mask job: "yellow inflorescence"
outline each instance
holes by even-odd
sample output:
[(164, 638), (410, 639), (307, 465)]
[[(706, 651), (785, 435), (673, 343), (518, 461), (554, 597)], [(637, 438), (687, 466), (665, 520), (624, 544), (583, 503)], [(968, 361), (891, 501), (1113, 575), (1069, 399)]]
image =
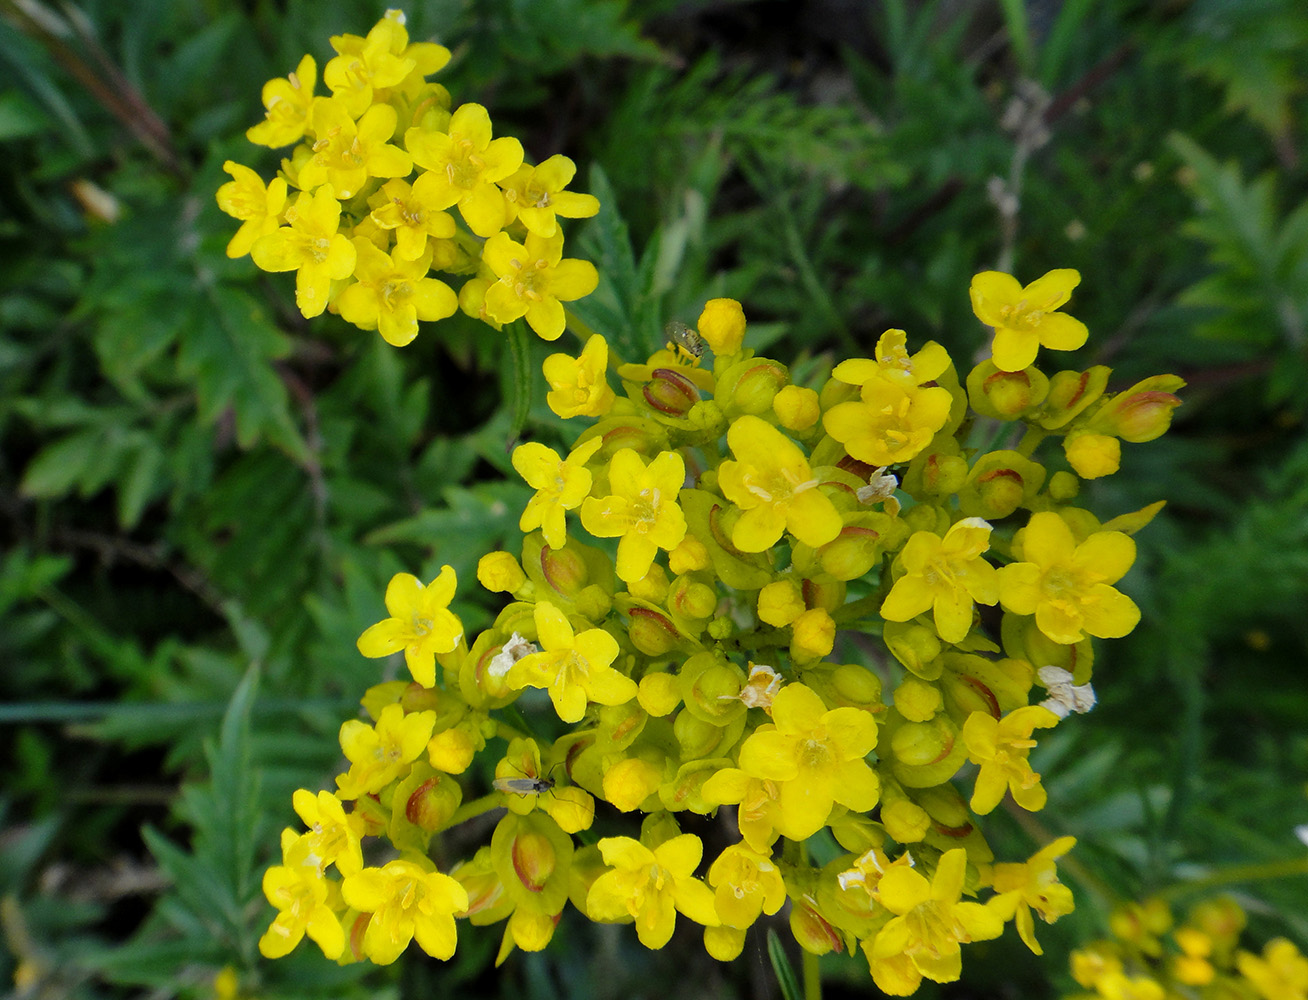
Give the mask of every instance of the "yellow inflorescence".
[[(1139, 609), (1114, 586), (1135, 559), (1131, 537), (1162, 505), (1104, 522), (1073, 503), (1080, 480), (1110, 473), (1107, 441), (1148, 441), (1168, 428), (1182, 380), (1164, 375), (1109, 395), (1107, 368), (1041, 374), (1034, 352), (1079, 343), (1075, 322), (1058, 312), (1080, 276), (1059, 270), (1027, 286), (989, 271), (972, 288), (978, 317), (1001, 328), (995, 355), (962, 378), (939, 343), (910, 352), (904, 331), (886, 331), (871, 358), (843, 360), (820, 387), (793, 386), (787, 365), (749, 350), (741, 304), (721, 298), (644, 363), (620, 363), (597, 333), (577, 355), (553, 354), (544, 365), (553, 410), (587, 423), (564, 454), (534, 443), (518, 447), (512, 465), (536, 491), (522, 515), (522, 552), (488, 552), (476, 575), (486, 589), (511, 596), (491, 627), (470, 638), (449, 606), (456, 582), (449, 567), (428, 584), (401, 573), (386, 592), (387, 617), (358, 640), (365, 656), (404, 653), (413, 679), (374, 686), (362, 701), (373, 722), (345, 722), (340, 741), (349, 763), (334, 794), (299, 792), (295, 805), (309, 832), (283, 834), (283, 859), (264, 883), (279, 914), (260, 946), (268, 956), (285, 954), (307, 934), (331, 959), (391, 962), (412, 941), (439, 958), (455, 949), (457, 921), (506, 924), (501, 952), (543, 949), (568, 903), (595, 921), (633, 922), (644, 945), (662, 947), (680, 914), (704, 927), (707, 951), (724, 961), (740, 953), (749, 924), (788, 905), (791, 930), (809, 952), (862, 950), (877, 986), (895, 996), (960, 976), (962, 944), (998, 936), (1008, 921), (1035, 952), (1034, 915), (1051, 922), (1073, 908), (1054, 866), (1074, 841), (1061, 837), (1024, 862), (996, 862), (977, 821), (1011, 794), (1014, 809), (1040, 810), (1047, 796), (1028, 756), (1045, 731), (1091, 706), (1092, 637), (1121, 637), (1138, 623)], [(572, 171), (550, 161), (524, 174), (479, 111), (446, 112), (440, 89), (421, 80), (440, 54), (412, 46), (391, 14), (365, 39), (337, 39), (339, 96), (307, 100), (305, 74), (269, 85), (264, 139), (308, 140), (285, 166), (291, 186), (312, 164), (323, 185), (298, 195), (281, 225), (254, 237), (255, 257), (306, 248), (299, 280), (312, 301), (362, 300), (387, 255), (394, 273), (441, 253), (448, 224), (409, 228), (396, 198), (440, 212), (457, 204), (471, 232), (487, 238), (480, 307), (500, 323), (525, 315), (543, 336), (557, 336), (555, 302), (589, 291), (560, 252), (552, 215), (523, 205), (556, 197)], [(427, 855), (433, 835), (496, 808), (505, 808), (489, 844), (443, 874)], [(333, 295), (316, 287), (341, 243), (332, 221), (341, 211), (354, 218), (355, 284)], [(359, 145), (360, 179), (312, 129), (328, 120)], [(249, 197), (243, 242), (281, 212), (276, 189)], [(877, 669), (847, 661), (841, 630), (881, 640)], [(1044, 437), (1063, 438), (1071, 467), (1051, 474), (1033, 456)], [(386, 839), (400, 854), (380, 867), (363, 865), (358, 843)], [(819, 867), (803, 842), (825, 830), (843, 853)], [(728, 810), (738, 841), (720, 844), (701, 818)], [(619, 831), (622, 811), (643, 816), (638, 836), (597, 836), (592, 824)], [(407, 193), (395, 185), (408, 156), (427, 169)], [(493, 786), (469, 767), (482, 754), (497, 762)], [(550, 712), (555, 740), (523, 727)], [(516, 215), (525, 237), (488, 232)], [(367, 117), (382, 107), (389, 136)]]
[[(296, 304), (307, 318), (330, 310), (361, 329), (376, 330), (389, 343), (402, 347), (416, 338), (419, 323), (445, 319), (459, 309), (496, 327), (522, 317), (542, 339), (556, 340), (566, 327), (563, 304), (593, 292), (599, 277), (590, 262), (563, 258), (563, 235), (557, 219), (593, 217), (599, 206), (594, 196), (564, 190), (576, 171), (571, 160), (558, 154), (535, 166), (525, 163), (522, 145), (513, 137), (494, 138), (488, 111), (475, 103), (452, 109), (448, 90), (425, 79), (449, 62), (450, 52), (438, 44), (410, 42), (402, 12), (391, 11), (364, 37), (345, 35), (331, 38), (337, 54), (323, 69), (328, 94), (316, 94), (317, 62), (307, 55), (287, 78), (270, 81), (264, 89), (265, 120), (246, 133), (251, 142), (275, 148), (296, 145), (268, 186), (251, 168), (229, 161), (223, 167), (235, 178), (217, 191), (221, 210), (243, 222), (226, 251), (231, 258), (248, 255), (265, 271), (296, 271)], [(446, 281), (464, 281), (458, 294)], [(451, 212), (455, 208), (464, 222), (461, 230)]]
[(1164, 1000), (1201, 996), (1207, 1000), (1308, 1000), (1308, 960), (1290, 940), (1280, 937), (1267, 942), (1260, 954), (1240, 947), (1240, 939), (1248, 918), (1238, 903), (1229, 897), (1207, 898), (1192, 906), (1184, 922), (1177, 926), (1167, 904), (1157, 899), (1128, 904), (1115, 911), (1110, 919), (1111, 939), (1096, 941), (1071, 953), (1071, 973), (1076, 982), (1087, 991), (1069, 996), (1066, 1000)]

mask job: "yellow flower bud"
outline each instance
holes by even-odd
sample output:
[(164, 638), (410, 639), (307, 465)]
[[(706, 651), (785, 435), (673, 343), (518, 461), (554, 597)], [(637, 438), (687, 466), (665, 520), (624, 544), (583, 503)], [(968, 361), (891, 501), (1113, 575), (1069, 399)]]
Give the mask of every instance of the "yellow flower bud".
[(909, 675), (899, 686), (894, 693), (895, 708), (907, 719), (914, 722), (927, 722), (944, 706), (939, 687)]
[(818, 392), (810, 388), (793, 385), (787, 385), (780, 390), (772, 401), (773, 410), (782, 426), (790, 430), (800, 432), (814, 426), (821, 417)]
[(668, 556), (669, 567), (674, 574), (682, 575), (707, 568), (710, 564), (710, 559), (708, 551), (704, 543), (692, 535), (688, 534), (679, 545), (670, 551)]
[(698, 320), (697, 326), (699, 332), (718, 358), (737, 354), (741, 349), (746, 328), (746, 321), (741, 304), (735, 300), (727, 298), (716, 298), (707, 302)]
[(1051, 476), (1048, 485), (1048, 492), (1051, 498), (1058, 501), (1067, 501), (1076, 497), (1080, 488), (1079, 481), (1076, 476), (1065, 471), (1058, 471)]
[(704, 937), (705, 949), (712, 958), (724, 962), (734, 961), (742, 952), (746, 937), (746, 930), (723, 926), (705, 928)]
[(758, 616), (764, 623), (777, 627), (784, 627), (789, 625), (806, 610), (802, 592), (799, 586), (789, 579), (776, 581), (767, 585), (760, 591), (758, 601)]
[(673, 650), (681, 642), (681, 636), (676, 626), (663, 614), (652, 609), (640, 607), (632, 607), (628, 613), (630, 622), (628, 635), (633, 645), (641, 652), (649, 656), (660, 656)]
[(669, 581), (665, 570), (655, 562), (643, 578), (628, 584), (628, 591), (632, 596), (654, 604), (661, 604), (668, 595), (669, 587)]
[(967, 391), (972, 408), (982, 415), (1001, 420), (1011, 420), (1040, 405), (1049, 392), (1049, 379), (1033, 366), (1012, 373), (999, 370), (992, 361), (987, 359), (976, 366), (967, 378)]
[(834, 646), (835, 630), (835, 623), (830, 614), (823, 608), (814, 608), (804, 612), (796, 618), (792, 624), (792, 640), (790, 646), (790, 655), (794, 660), (803, 662), (822, 658), (830, 654)]
[(1063, 427), (1101, 397), (1106, 387), (1111, 371), (1107, 366), (1095, 366), (1084, 372), (1060, 371), (1051, 378), (1049, 392), (1036, 421), (1043, 428), (1051, 430)]
[(661, 769), (643, 758), (627, 758), (606, 771), (603, 778), (603, 791), (605, 799), (622, 811), (636, 810), (649, 796), (657, 791), (662, 779)]
[(651, 716), (660, 717), (669, 715), (680, 702), (681, 698), (678, 678), (671, 673), (661, 672), (646, 674), (639, 683), (637, 699), (640, 707)]
[(933, 629), (913, 622), (900, 623), (887, 621), (883, 628), (883, 638), (892, 655), (911, 671), (928, 681), (939, 677), (942, 667), (939, 658), (943, 648), (941, 641)]
[(1121, 444), (1115, 437), (1091, 432), (1081, 432), (1068, 435), (1064, 442), (1064, 449), (1067, 459), (1079, 477), (1085, 479), (1095, 479), (1113, 474), (1120, 468)]
[(527, 582), (526, 576), (518, 562), (509, 552), (497, 551), (485, 555), (478, 561), (477, 574), (478, 581), (489, 591), (494, 592), (514, 593)]
[(774, 399), (780, 390), (789, 383), (789, 372), (785, 366), (776, 361), (764, 358), (753, 358), (741, 362), (728, 368), (717, 382), (715, 396), (730, 417), (745, 415), (761, 416), (771, 411)]
[(888, 800), (883, 797), (880, 816), (887, 833), (895, 840), (903, 844), (915, 843), (924, 839), (931, 827), (931, 818), (926, 811), (906, 797)]
[(1141, 443), (1153, 440), (1162, 435), (1170, 425), (1173, 411), (1182, 401), (1173, 393), (1185, 385), (1184, 380), (1172, 375), (1160, 375), (1146, 379), (1127, 390), (1111, 397), (1093, 416), (1090, 422), (1091, 429), (1115, 436), (1131, 443)]
[(702, 628), (702, 623), (712, 616), (717, 608), (718, 596), (715, 590), (706, 584), (687, 577), (681, 576), (674, 581), (668, 596), (668, 608), (675, 614), (691, 623), (698, 623)]

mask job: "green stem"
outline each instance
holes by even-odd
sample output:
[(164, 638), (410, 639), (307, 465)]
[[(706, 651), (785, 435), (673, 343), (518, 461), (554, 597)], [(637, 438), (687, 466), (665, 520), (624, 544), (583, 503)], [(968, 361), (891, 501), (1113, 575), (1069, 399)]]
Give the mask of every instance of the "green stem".
[(820, 957), (805, 949), (801, 949), (803, 982), (805, 1000), (821, 1000), (822, 993), (820, 971)]
[(831, 615), (834, 621), (838, 624), (848, 623), (856, 620), (871, 612), (876, 611), (884, 598), (883, 594), (879, 591), (850, 602), (837, 609)]
[(474, 800), (464, 803), (458, 808), (444, 828), (447, 829), (452, 828), (503, 805), (503, 794), (495, 791)]
[(532, 397), (533, 373), (530, 363), (530, 349), (526, 325), (519, 319), (506, 327), (512, 361), (511, 382), (512, 423), (509, 438), (511, 443), (517, 441), (527, 422)]
[(1022, 455), (1029, 458), (1040, 443), (1049, 434), (1045, 429), (1034, 426), (1029, 426), (1018, 445), (1016, 450)]
[(1236, 883), (1273, 880), (1308, 875), (1308, 856), (1281, 861), (1237, 865), (1218, 870), (1203, 878), (1176, 884), (1153, 895), (1166, 900), (1207, 891), (1217, 887)]

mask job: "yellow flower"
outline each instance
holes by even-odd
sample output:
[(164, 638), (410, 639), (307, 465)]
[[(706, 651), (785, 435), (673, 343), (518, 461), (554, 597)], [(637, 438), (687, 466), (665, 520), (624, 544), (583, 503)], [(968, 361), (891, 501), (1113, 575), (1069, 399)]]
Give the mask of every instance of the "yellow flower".
[(761, 725), (742, 744), (739, 756), (740, 769), (750, 776), (775, 783), (778, 807), (774, 821), (776, 830), (791, 840), (804, 840), (825, 825), (836, 802), (858, 813), (872, 809), (879, 799), (880, 782), (864, 758), (877, 744), (877, 725), (871, 713), (849, 706), (828, 710), (820, 697), (805, 685), (793, 683), (782, 688), (771, 703), (774, 723)]
[(1102, 638), (1117, 638), (1128, 634), (1138, 622), (1141, 614), (1134, 602), (1111, 586), (1125, 574), (1135, 559), (1135, 544), (1129, 536), (1119, 531), (1098, 531), (1078, 545), (1069, 526), (1057, 512), (1042, 512), (1034, 514), (1018, 537), (1023, 560), (998, 569), (999, 599), (1006, 610), (1021, 615), (1034, 615), (1037, 628), (1050, 639), (1059, 644), (1075, 644), (1087, 634)]
[(546, 543), (552, 549), (562, 549), (566, 544), (565, 511), (578, 508), (590, 492), (593, 476), (585, 465), (603, 443), (603, 439), (597, 436), (577, 446), (566, 459), (562, 459), (554, 450), (540, 443), (532, 442), (517, 447), (512, 454), (512, 462), (515, 469), (536, 492), (526, 505), (520, 519), (520, 529), (525, 532), (540, 527)]
[(299, 839), (294, 856), (288, 853), (288, 860), (304, 862), (311, 860), (321, 869), (333, 863), (342, 875), (352, 874), (362, 868), (361, 837), (363, 826), (362, 819), (345, 814), (341, 801), (325, 789), (316, 794), (300, 788), (293, 795), (293, 807), (310, 831)]
[[(1096, 983), (1097, 994), (1104, 1000), (1165, 1000), (1167, 992), (1159, 982), (1148, 976), (1129, 976), (1120, 972), (1107, 972)], [(1281, 994), (1276, 994), (1276, 1000), (1294, 1000)]]
[(388, 584), (384, 603), (391, 617), (368, 628), (357, 640), (359, 650), (365, 657), (376, 658), (386, 656), (403, 649), (408, 667), (415, 680), (424, 687), (435, 687), (435, 656), (455, 649), (463, 636), (462, 622), (447, 608), (457, 587), (457, 578), (453, 569), (447, 564), (433, 582), (425, 587), (413, 574), (397, 573)]
[(1000, 720), (984, 712), (975, 711), (968, 716), (962, 731), (970, 760), (980, 766), (971, 803), (972, 810), (980, 815), (988, 814), (1000, 803), (1006, 790), (1011, 791), (1017, 804), (1028, 811), (1038, 811), (1046, 803), (1046, 793), (1040, 782), (1040, 776), (1031, 770), (1027, 756), (1036, 743), (1031, 737), (1033, 729), (1054, 727), (1059, 719), (1053, 712), (1038, 705), (1019, 707)]
[(910, 356), (907, 349), (907, 334), (901, 329), (888, 329), (879, 337), (875, 352), (875, 360), (859, 358), (843, 360), (832, 371), (833, 378), (851, 385), (863, 386), (872, 378), (880, 378), (905, 387), (917, 387), (929, 382), (934, 382), (948, 369), (951, 362), (947, 351), (937, 342), (929, 341), (917, 352)]
[(259, 941), (259, 950), (265, 958), (279, 958), (289, 954), (306, 934), (320, 947), (327, 958), (335, 960), (345, 948), (345, 935), (338, 916), (327, 904), (329, 884), (316, 865), (272, 866), (265, 871), (262, 882), (265, 897), (280, 912)]
[(570, 723), (581, 721), (589, 700), (604, 705), (621, 705), (636, 698), (637, 684), (611, 666), (619, 651), (618, 642), (604, 629), (592, 628), (577, 634), (565, 615), (551, 603), (543, 602), (536, 605), (534, 615), (541, 651), (524, 656), (508, 667), (507, 680), (515, 688), (529, 687), (546, 689), (560, 719)]
[(358, 255), (354, 273), (357, 281), (341, 291), (336, 303), (342, 318), (364, 330), (376, 329), (389, 344), (399, 347), (407, 345), (417, 336), (419, 321), (437, 321), (451, 316), (458, 309), (458, 297), (443, 281), (428, 276), (428, 260), (393, 259), (365, 238), (356, 238), (353, 242)]
[(601, 416), (609, 410), (615, 400), (615, 394), (607, 382), (608, 344), (600, 334), (594, 334), (587, 340), (579, 357), (574, 358), (562, 353), (550, 355), (544, 362), (542, 369), (551, 391), (547, 394), (547, 403), (553, 412), (563, 418), (578, 416)]
[(295, 70), (286, 78), (277, 78), (265, 83), (262, 89), (262, 102), (266, 110), (264, 121), (246, 131), (246, 137), (251, 143), (276, 148), (292, 144), (304, 138), (307, 127), (309, 111), (313, 101), (317, 69), (313, 56), (305, 55)]
[(732, 530), (732, 545), (744, 552), (762, 552), (772, 547), (787, 529), (802, 543), (816, 547), (831, 541), (840, 533), (842, 521), (832, 502), (818, 489), (818, 482), (800, 448), (775, 428), (757, 416), (743, 415), (733, 422), (727, 434), (728, 443), (737, 459), (723, 461), (719, 468), (719, 484), (724, 496), (743, 511)]
[(338, 776), (339, 797), (349, 799), (379, 792), (394, 780), (406, 773), (409, 765), (425, 752), (436, 721), (436, 713), (431, 710), (407, 713), (400, 704), (390, 704), (382, 710), (374, 728), (359, 720), (348, 720), (341, 726), (339, 738), (343, 753), (351, 763), (350, 769), (343, 775)]
[(354, 35), (333, 36), (329, 41), (338, 54), (324, 68), (324, 81), (338, 99), (344, 102), (357, 117), (371, 104), (384, 98), (376, 92), (389, 90), (414, 75), (421, 77), (437, 71), (449, 61), (450, 53), (445, 47), (429, 43), (409, 45), (403, 12), (391, 9), (369, 32), (366, 38)]
[(720, 768), (707, 779), (701, 789), (701, 796), (709, 805), (738, 804), (737, 825), (745, 842), (754, 850), (765, 855), (770, 853), (772, 843), (777, 839), (782, 821), (778, 783), (750, 775), (738, 768)]
[(612, 870), (600, 875), (592, 885), (586, 897), (586, 911), (592, 920), (606, 922), (635, 920), (638, 939), (649, 949), (660, 949), (672, 937), (676, 911), (707, 927), (719, 926), (712, 890), (692, 876), (702, 857), (702, 843), (696, 835), (681, 833), (652, 850), (633, 838), (609, 837), (600, 840), (598, 846), (604, 861)]
[(441, 209), (456, 205), (473, 233), (484, 238), (499, 232), (505, 224), (507, 212), (504, 196), (495, 183), (513, 174), (523, 162), (522, 144), (512, 136), (493, 139), (491, 121), (487, 111), (481, 104), (463, 104), (452, 115), (445, 133), (415, 127), (407, 130), (404, 141), (416, 164), (429, 171), (436, 180), (432, 193), (434, 207)]
[(1048, 924), (1075, 910), (1071, 891), (1057, 880), (1055, 860), (1068, 852), (1076, 844), (1075, 837), (1066, 836), (1057, 839), (1036, 853), (1025, 863), (998, 863), (993, 868), (993, 889), (998, 894), (987, 903), (1005, 920), (1014, 918), (1020, 937), (1035, 955), (1044, 954), (1034, 935), (1033, 909)]
[(879, 368), (862, 384), (860, 400), (838, 403), (823, 415), (823, 425), (829, 435), (843, 445), (850, 456), (875, 467), (888, 466), (909, 461), (922, 451), (947, 421), (953, 401), (949, 390), (941, 386), (920, 387), (909, 380), (890, 377)]
[(536, 166), (523, 165), (514, 173), (499, 184), (505, 195), (511, 221), (515, 217), (533, 234), (546, 238), (554, 236), (558, 229), (556, 216), (567, 218), (587, 218), (597, 214), (600, 206), (598, 199), (588, 194), (564, 191), (575, 175), (575, 164), (567, 157), (555, 154)]
[(238, 258), (248, 253), (253, 244), (259, 237), (275, 231), (279, 225), (278, 219), (285, 205), (287, 197), (287, 183), (282, 177), (275, 178), (265, 187), (261, 177), (250, 168), (229, 160), (224, 162), (223, 169), (235, 179), (219, 187), (216, 196), (218, 204), (223, 212), (243, 222), (228, 244), (225, 254), (230, 258)]
[(877, 894), (880, 904), (895, 915), (872, 939), (863, 943), (875, 984), (886, 994), (903, 997), (915, 992), (924, 977), (940, 983), (956, 981), (961, 973), (960, 943), (997, 938), (1002, 933), (1003, 921), (983, 904), (960, 901), (967, 861), (966, 850), (958, 848), (946, 852), (940, 859), (934, 877), (929, 881), (912, 868), (891, 866), (878, 882)]
[(623, 447), (614, 454), (609, 467), (610, 495), (604, 498), (589, 497), (582, 504), (581, 515), (584, 528), (596, 537), (619, 537), (616, 573), (627, 584), (639, 580), (649, 571), (658, 549), (673, 550), (685, 537), (687, 524), (677, 499), (685, 480), (684, 462), (679, 452), (660, 452), (646, 467), (638, 452)]
[(457, 935), (454, 914), (466, 910), (469, 904), (467, 892), (458, 881), (428, 867), (425, 857), (421, 863), (405, 859), (393, 860), (380, 868), (370, 867), (346, 878), (342, 885), (342, 895), (349, 906), (371, 916), (364, 931), (362, 945), (363, 954), (376, 964), (385, 965), (395, 961), (413, 939), (425, 953), (439, 959), (449, 959), (456, 949)]
[(995, 569), (981, 555), (989, 548), (990, 524), (979, 518), (965, 518), (952, 526), (942, 538), (929, 531), (914, 532), (895, 562), (905, 573), (895, 583), (881, 608), (881, 616), (891, 622), (906, 622), (931, 608), (939, 637), (950, 643), (960, 643), (972, 628), (974, 603), (993, 605), (999, 599), (998, 579)]
[(581, 298), (594, 291), (598, 283), (598, 273), (592, 263), (583, 260), (562, 258), (563, 238), (561, 232), (547, 239), (528, 232), (524, 245), (513, 241), (506, 233), (500, 232), (490, 238), (483, 248), (482, 259), (499, 280), (488, 288), (485, 298), (486, 312), (499, 323), (507, 323), (525, 316), (528, 324), (541, 338), (550, 341), (557, 340), (567, 325), (563, 303)]
[(296, 271), (296, 303), (302, 314), (308, 319), (320, 315), (326, 307), (331, 281), (349, 278), (356, 264), (356, 249), (346, 237), (339, 233), (340, 206), (330, 185), (324, 185), (312, 193), (301, 192), (286, 214), (288, 224), (258, 238), (251, 246), (250, 253), (256, 265), (267, 272)]
[(389, 180), (368, 202), (374, 207), (370, 216), (377, 226), (393, 232), (396, 242), (394, 254), (398, 259), (409, 261), (418, 260), (427, 248), (428, 238), (449, 239), (455, 235), (456, 225), (452, 216), (434, 206), (436, 181), (435, 175), (424, 173), (417, 178), (411, 186), (403, 179)]
[(1080, 281), (1080, 273), (1073, 269), (1055, 269), (1024, 287), (1011, 275), (996, 271), (985, 271), (974, 276), (970, 289), (973, 310), (978, 319), (995, 330), (992, 352), (994, 365), (1001, 371), (1014, 372), (1027, 368), (1035, 359), (1040, 346), (1055, 350), (1076, 350), (1086, 342), (1088, 331), (1084, 323), (1056, 311), (1070, 299), (1071, 292)]
[(311, 190), (323, 184), (330, 184), (341, 199), (348, 199), (357, 194), (370, 177), (387, 178), (407, 176), (414, 164), (408, 153), (389, 142), (395, 131), (397, 116), (396, 110), (387, 104), (370, 107), (356, 122), (345, 105), (333, 98), (317, 98), (310, 111), (310, 128), (316, 137), (311, 158), (300, 167), (296, 181), (302, 189)]
[(708, 873), (708, 883), (715, 888), (716, 913), (724, 925), (739, 929), (747, 929), (764, 913), (771, 915), (778, 911), (786, 900), (786, 890), (780, 871), (768, 856), (752, 850), (741, 842), (724, 849), (711, 866)]
[(1239, 972), (1253, 984), (1265, 1000), (1306, 1000), (1308, 996), (1308, 962), (1291, 941), (1283, 938), (1278, 938), (1266, 943), (1262, 957), (1241, 950), (1236, 957)]

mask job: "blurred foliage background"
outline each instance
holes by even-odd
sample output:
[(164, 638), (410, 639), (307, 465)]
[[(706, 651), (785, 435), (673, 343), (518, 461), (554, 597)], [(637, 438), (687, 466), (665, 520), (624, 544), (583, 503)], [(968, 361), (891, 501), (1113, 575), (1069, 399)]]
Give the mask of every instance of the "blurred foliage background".
[[(1171, 434), (1127, 454), (1121, 474), (1093, 484), (1087, 505), (1106, 518), (1167, 497), (1125, 585), (1145, 611), (1136, 634), (1099, 650), (1097, 711), (1046, 740), (1036, 761), (1051, 795), (1038, 824), (996, 813), (987, 835), (1014, 858), (1065, 832), (1081, 840), (1069, 873), (1079, 912), (1041, 931), (1044, 961), (1012, 939), (968, 950), (962, 983), (923, 996), (1050, 998), (1067, 989), (1066, 950), (1099, 933), (1113, 904), (1159, 891), (1182, 905), (1203, 887), (1222, 886), (1251, 910), (1255, 942), (1280, 933), (1308, 945), (1308, 852), (1291, 828), (1308, 820), (1308, 443), (1303, 432), (1308, 399), (1308, 11), (1300, 0), (755, 0), (412, 0), (410, 34), (446, 43), (456, 57), (440, 77), (459, 101), (479, 100), (535, 160), (566, 152), (605, 208), (572, 243), (599, 266), (603, 284), (576, 312), (628, 354), (655, 347), (666, 321), (693, 322), (706, 297), (735, 296), (751, 317), (751, 343), (816, 375), (895, 325), (966, 360), (985, 345), (965, 292), (973, 272), (997, 266), (1028, 282), (1051, 267), (1077, 267), (1085, 278), (1070, 307), (1093, 331), (1075, 365), (1112, 364), (1115, 389), (1162, 371), (1190, 382)], [(270, 916), (258, 886), (297, 787), (321, 787), (338, 764), (337, 728), (378, 673), (353, 642), (379, 615), (386, 580), (403, 569), (429, 580), (444, 562), (469, 581), (482, 551), (518, 545), (516, 519), (527, 492), (507, 463), (509, 363), (495, 333), (460, 316), (427, 329), (402, 353), (328, 315), (306, 322), (294, 308), (291, 282), (222, 253), (234, 226), (213, 201), (227, 157), (271, 173), (274, 155), (245, 143), (265, 79), (286, 74), (306, 51), (325, 61), (330, 34), (366, 32), (384, 10), (372, 0), (0, 0), (0, 931), (0, 976), (22, 996), (418, 996), (611, 997), (777, 995), (760, 940), (733, 966), (715, 966), (692, 933), (651, 954), (625, 929), (567, 921), (549, 951), (490, 968), (500, 929), (462, 929), (457, 959), (443, 966), (414, 952), (394, 968), (336, 967), (307, 946), (277, 964), (259, 960), (255, 943)], [(863, 958), (836, 955), (823, 963), (829, 996), (871, 994)], [(531, 426), (547, 438), (557, 425), (537, 388)], [(487, 623), (491, 607), (457, 606), (470, 631)]]

